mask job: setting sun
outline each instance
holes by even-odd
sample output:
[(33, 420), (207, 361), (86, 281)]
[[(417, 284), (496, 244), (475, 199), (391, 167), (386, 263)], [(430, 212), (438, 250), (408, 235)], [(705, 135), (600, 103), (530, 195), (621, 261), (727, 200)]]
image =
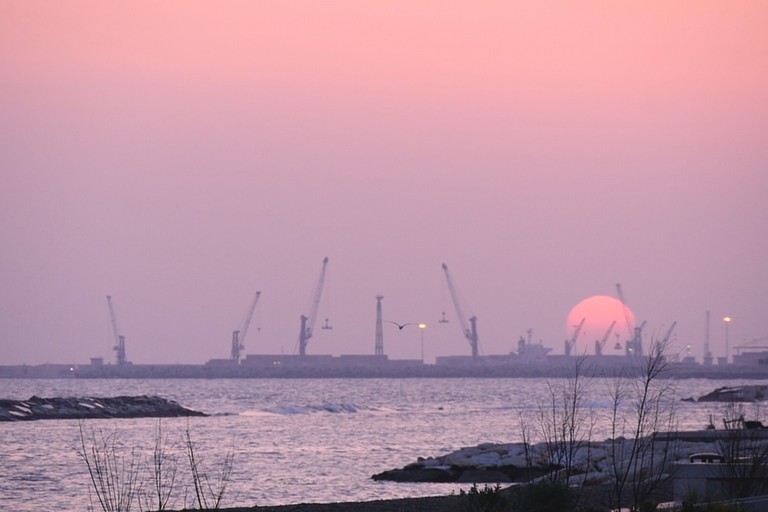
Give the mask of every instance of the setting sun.
[(602, 350), (602, 354), (621, 354), (616, 348), (618, 342), (622, 348), (627, 339), (632, 337), (635, 324), (635, 318), (632, 312), (621, 300), (608, 296), (601, 295), (590, 297), (580, 302), (572, 308), (567, 318), (566, 331), (568, 340), (572, 339), (578, 326), (584, 320), (573, 348), (572, 354), (594, 354), (596, 342), (601, 343), (605, 338), (605, 343)]

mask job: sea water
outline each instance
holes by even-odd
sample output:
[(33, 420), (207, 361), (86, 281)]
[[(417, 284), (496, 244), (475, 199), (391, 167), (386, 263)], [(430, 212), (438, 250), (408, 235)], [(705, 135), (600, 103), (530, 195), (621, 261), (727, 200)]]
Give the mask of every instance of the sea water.
[[(485, 442), (521, 442), (521, 424), (534, 425), (539, 411), (551, 401), (551, 391), (565, 382), (554, 379), (156, 379), (106, 380), (0, 379), (0, 398), (144, 395), (157, 395), (211, 415), (206, 417), (156, 419), (50, 420), (0, 423), (0, 510), (57, 510), (76, 511), (101, 510), (91, 488), (89, 473), (78, 454), (82, 427), (87, 435), (114, 435), (126, 455), (135, 450), (150, 457), (160, 425), (169, 456), (179, 457), (171, 509), (195, 506), (191, 475), (183, 447), (187, 433), (204, 472), (215, 485), (226, 454), (233, 454), (233, 468), (222, 506), (272, 505), (313, 502), (358, 501), (449, 494), (467, 486), (455, 484), (401, 483), (373, 481), (371, 475), (414, 462), (418, 457), (436, 456)], [(766, 384), (765, 380), (748, 382), (690, 379), (667, 382), (678, 389), (671, 401), (680, 429), (702, 429), (711, 419), (720, 422), (724, 413), (721, 404), (683, 402), (680, 398), (700, 396), (724, 385)], [(604, 439), (610, 435), (611, 382), (592, 378), (583, 392), (583, 404), (594, 420), (593, 439)], [(625, 412), (631, 415), (631, 405), (628, 401)]]

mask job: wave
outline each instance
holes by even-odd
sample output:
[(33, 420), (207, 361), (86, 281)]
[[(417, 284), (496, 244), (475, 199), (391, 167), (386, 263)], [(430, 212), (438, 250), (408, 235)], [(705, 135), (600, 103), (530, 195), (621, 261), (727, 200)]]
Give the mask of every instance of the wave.
[(295, 415), (319, 413), (344, 414), (351, 413), (356, 413), (362, 411), (371, 411), (376, 409), (351, 403), (324, 403), (320, 404), (292, 405), (275, 406), (255, 411), (246, 411), (242, 415), (257, 415), (261, 413), (266, 413), (282, 415)]

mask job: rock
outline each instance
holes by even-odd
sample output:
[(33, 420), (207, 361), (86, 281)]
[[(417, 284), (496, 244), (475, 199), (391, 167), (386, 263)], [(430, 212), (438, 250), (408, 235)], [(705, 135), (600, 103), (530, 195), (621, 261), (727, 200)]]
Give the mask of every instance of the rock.
[(96, 397), (62, 398), (41, 398), (34, 396), (29, 399), (22, 401), (16, 400), (0, 399), (0, 421), (25, 421), (45, 419), (80, 419), (103, 418), (173, 417), (196, 416), (207, 416), (204, 413), (187, 408), (174, 401), (154, 396), (123, 396), (107, 398)]
[(438, 457), (418, 457), (416, 462), (408, 464), (404, 468), (386, 471), (373, 476), (373, 480), (387, 480), (399, 482), (446, 482), (469, 483), (505, 483), (525, 481), (549, 471), (549, 469), (530, 468), (526, 462), (524, 447), (521, 443), (506, 444), (484, 443), (473, 447), (466, 447)]
[(747, 385), (738, 387), (724, 387), (718, 388), (711, 392), (698, 398), (697, 402), (752, 402), (768, 400), (768, 386), (764, 385)]
[(483, 453), (469, 453), (457, 455), (455, 454), (448, 455), (446, 458), (446, 462), (452, 465), (463, 467), (474, 467), (485, 468), (498, 466), (501, 459), (498, 453), (492, 452), (485, 452)]
[(420, 468), (412, 467), (410, 468), (389, 470), (372, 476), (372, 480), (382, 480), (398, 482), (431, 482), (435, 483), (450, 482), (455, 482), (461, 472), (457, 471), (450, 467), (434, 467)]
[[(387, 480), (399, 482), (507, 483), (527, 482), (562, 468), (554, 464), (546, 454), (547, 448), (544, 442), (529, 446), (527, 451), (531, 458), (526, 462), (524, 446), (519, 443), (504, 444), (484, 444), (473, 447), (466, 447), (442, 456), (424, 458), (420, 456), (416, 462), (409, 464), (403, 468), (386, 471), (373, 476), (373, 480)], [(670, 461), (685, 460), (690, 454), (717, 450), (717, 444), (714, 438), (709, 442), (699, 442), (697, 438), (687, 440), (680, 437), (681, 433), (674, 433), (676, 437), (670, 437), (652, 444), (654, 454), (646, 454), (647, 460), (621, 459), (613, 460), (614, 448), (618, 457), (625, 456), (630, 453), (629, 448), (622, 445), (630, 441), (622, 437), (612, 440), (579, 445), (573, 455), (572, 477), (573, 483), (585, 483), (589, 485), (598, 485), (610, 480), (616, 468), (626, 468), (631, 464), (644, 464), (650, 461)]]

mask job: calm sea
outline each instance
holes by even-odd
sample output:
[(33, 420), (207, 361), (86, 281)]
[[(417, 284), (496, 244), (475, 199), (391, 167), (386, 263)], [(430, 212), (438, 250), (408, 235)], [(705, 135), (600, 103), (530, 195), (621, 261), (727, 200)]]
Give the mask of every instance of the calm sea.
[[(372, 474), (406, 465), (420, 456), (433, 456), (485, 442), (512, 442), (520, 440), (520, 415), (532, 419), (542, 403), (546, 403), (549, 385), (559, 385), (556, 379), (455, 379), (346, 379), (78, 380), (0, 380), (0, 398), (26, 399), (34, 395), (39, 397), (157, 395), (212, 415), (203, 418), (163, 419), (161, 426), (181, 457), (184, 431), (188, 429), (204, 469), (214, 476), (228, 450), (234, 452), (234, 470), (223, 506), (271, 505), (310, 502), (355, 501), (448, 494), (461, 488), (454, 484), (408, 484), (372, 481)], [(73, 447), (79, 443), (79, 423), (70, 419), (0, 423), (0, 510), (37, 511), (41, 510), (86, 511), (95, 499), (90, 490), (89, 475)], [(681, 428), (702, 428), (712, 417), (719, 422), (724, 410), (716, 404), (698, 404), (678, 401), (683, 397), (697, 397), (723, 385), (738, 385), (743, 382), (692, 379), (673, 382), (678, 388), (675, 404)], [(86, 420), (85, 429), (113, 433), (126, 448), (153, 449), (157, 419), (123, 419), (119, 420)], [(610, 408), (609, 382), (592, 379), (584, 402), (597, 417), (596, 439), (607, 438), (607, 414)], [(171, 508), (193, 507), (189, 471), (181, 460)], [(751, 381), (743, 383), (765, 385), (768, 381)]]

